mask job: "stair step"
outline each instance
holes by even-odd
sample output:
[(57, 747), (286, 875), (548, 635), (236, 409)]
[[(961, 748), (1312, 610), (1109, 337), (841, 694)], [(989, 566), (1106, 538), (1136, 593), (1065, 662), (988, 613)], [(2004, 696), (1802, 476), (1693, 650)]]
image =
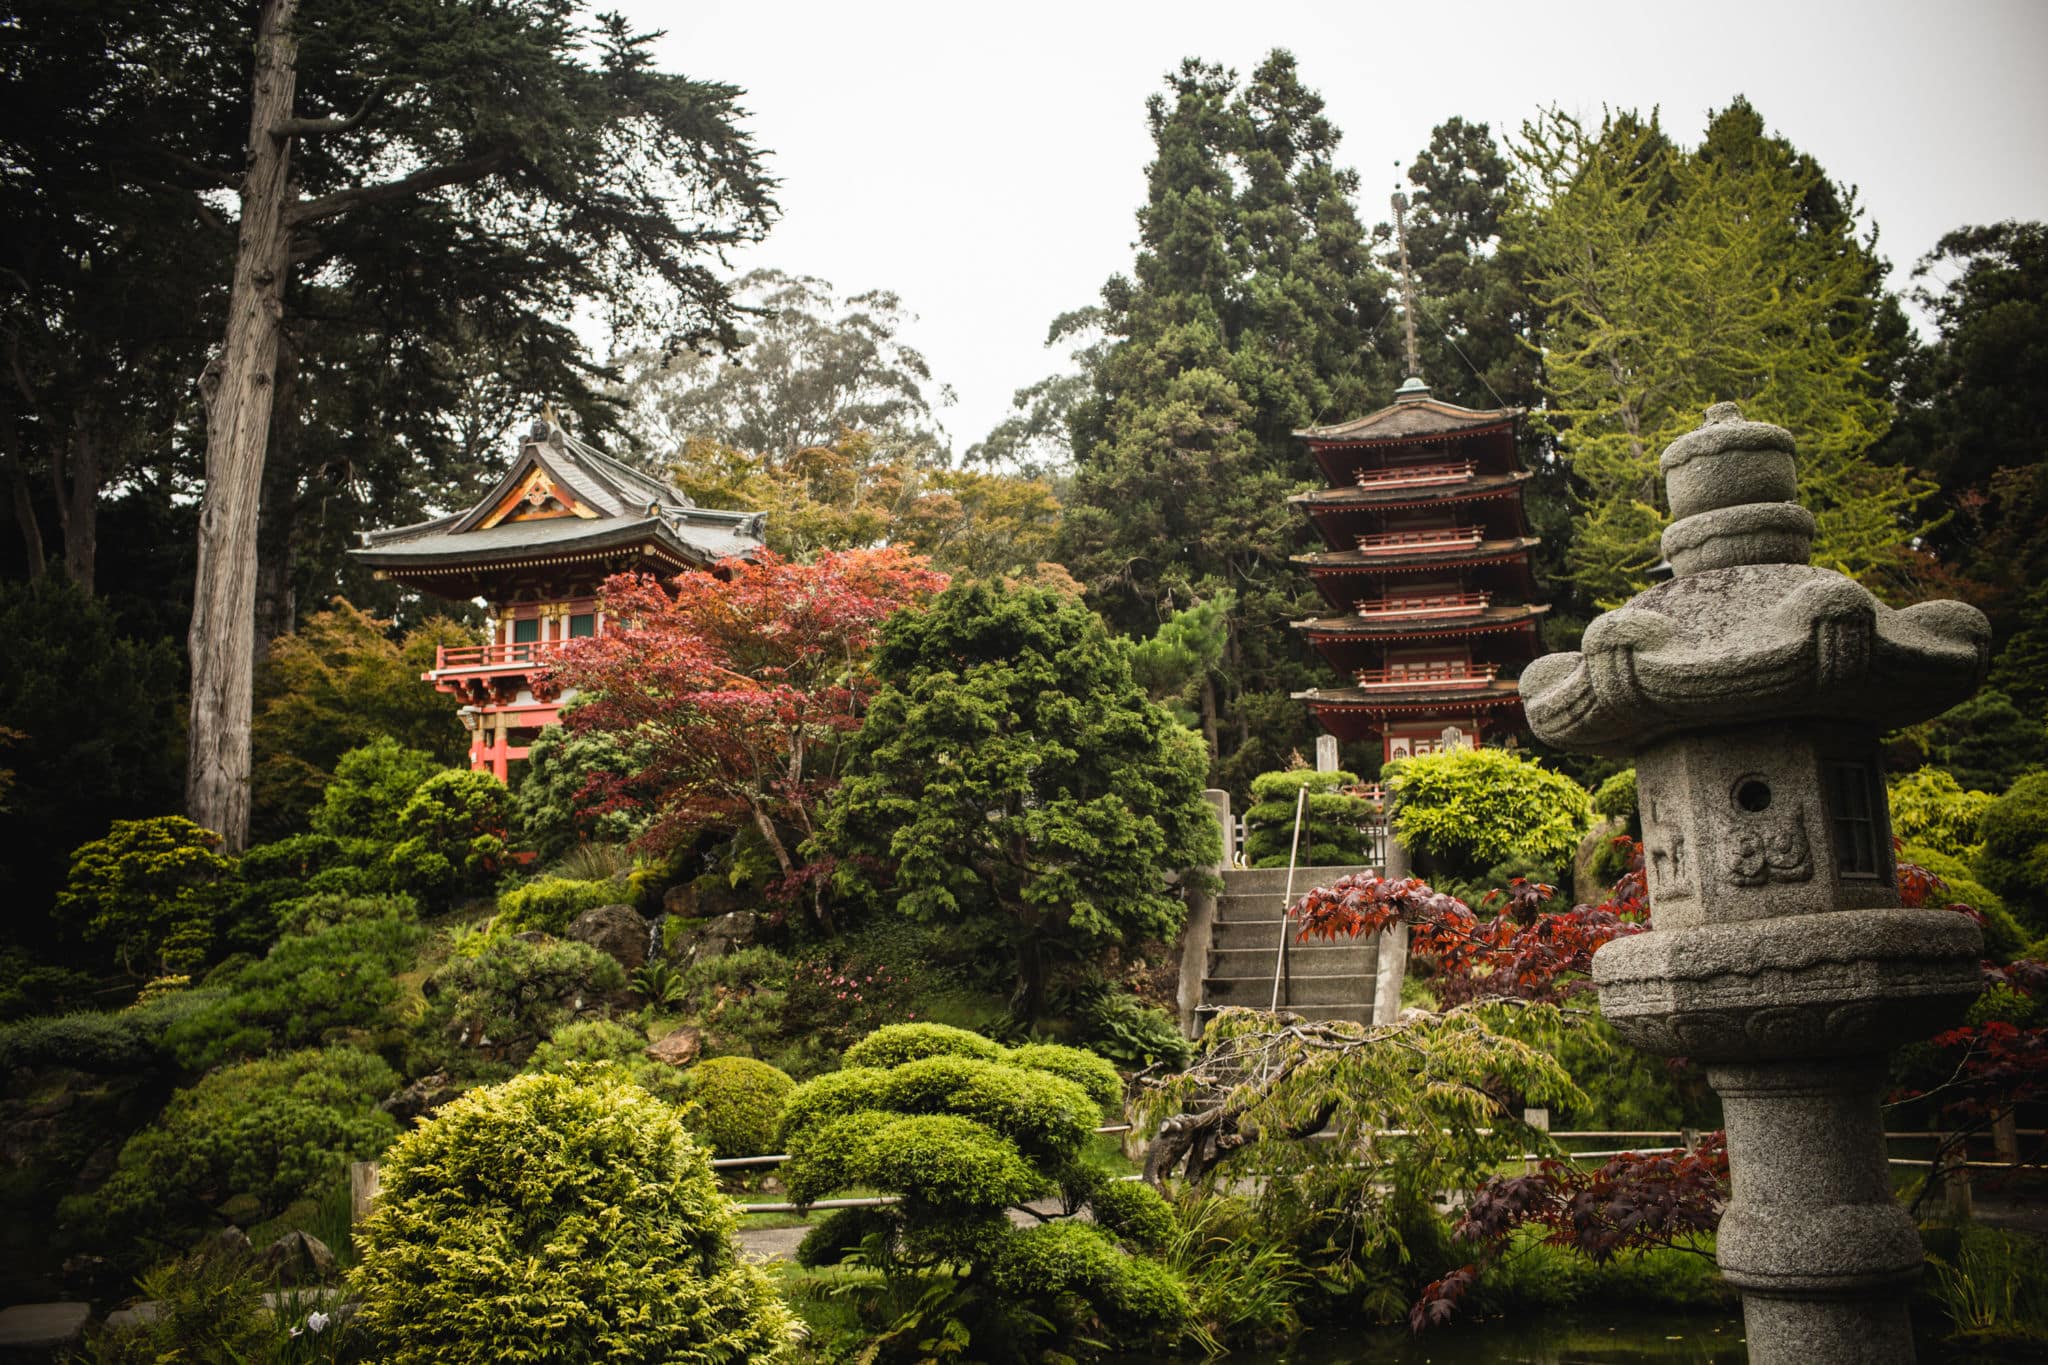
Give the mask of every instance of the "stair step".
[[(1377, 967), (1377, 951), (1369, 944), (1363, 947), (1348, 945), (1337, 948), (1310, 948), (1299, 945), (1290, 946), (1288, 957), (1288, 974), (1294, 977), (1333, 975), (1371, 975)], [(1271, 977), (1276, 955), (1272, 948), (1227, 948), (1211, 951), (1207, 975), (1214, 978)]]
[[(1225, 894), (1283, 894), (1288, 886), (1289, 869), (1281, 867), (1257, 869), (1227, 869), (1222, 873)], [(1342, 867), (1298, 867), (1293, 870), (1293, 884), (1297, 894), (1315, 886), (1325, 886), (1346, 875), (1377, 870), (1366, 866), (1346, 866)]]
[[(1281, 1004), (1290, 1008), (1296, 1005), (1355, 1005), (1363, 1002), (1368, 1009), (1375, 995), (1376, 979), (1375, 974), (1355, 972), (1323, 975), (1292, 975), (1282, 983)], [(1204, 979), (1203, 1003), (1251, 1005), (1265, 1009), (1273, 998), (1273, 978), (1270, 969), (1263, 975), (1236, 977), (1208, 977)]]

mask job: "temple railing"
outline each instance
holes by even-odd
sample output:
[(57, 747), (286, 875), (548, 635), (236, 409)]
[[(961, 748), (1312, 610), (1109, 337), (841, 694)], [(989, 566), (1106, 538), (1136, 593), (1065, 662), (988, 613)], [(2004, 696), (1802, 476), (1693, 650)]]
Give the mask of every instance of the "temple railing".
[(451, 647), (443, 645), (437, 649), (435, 671), (486, 668), (505, 668), (538, 665), (547, 661), (567, 644), (567, 640), (555, 639), (529, 642), (503, 642), (495, 644)]
[(1356, 538), (1357, 548), (1364, 553), (1395, 553), (1438, 548), (1465, 548), (1478, 545), (1483, 537), (1483, 530), (1475, 525), (1360, 534)]
[(1473, 461), (1460, 461), (1359, 470), (1354, 477), (1357, 486), (1368, 489), (1376, 489), (1447, 484), (1461, 482), (1474, 476), (1477, 469)]
[(1451, 593), (1413, 595), (1395, 598), (1359, 599), (1354, 608), (1359, 616), (1377, 620), (1480, 614), (1490, 606), (1492, 594), (1486, 591), (1467, 591)]
[(1394, 664), (1386, 668), (1362, 670), (1356, 674), (1357, 685), (1364, 690), (1392, 690), (1422, 686), (1439, 687), (1482, 687), (1494, 681), (1499, 671), (1499, 665), (1491, 663), (1476, 664), (1459, 661)]

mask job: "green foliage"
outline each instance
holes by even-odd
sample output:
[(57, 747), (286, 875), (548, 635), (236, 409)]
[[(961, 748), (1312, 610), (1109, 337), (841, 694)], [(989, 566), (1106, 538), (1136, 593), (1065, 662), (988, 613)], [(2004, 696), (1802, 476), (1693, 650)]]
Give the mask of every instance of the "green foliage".
[(2030, 935), (2014, 918), (2002, 899), (1975, 879), (1971, 862), (1936, 849), (1906, 843), (1898, 851), (1900, 861), (1916, 864), (1941, 879), (1942, 885), (1931, 900), (1936, 905), (1967, 904), (1984, 917), (1985, 950), (1988, 956), (2000, 961), (2026, 955), (2023, 950)]
[(192, 1254), (154, 1267), (139, 1278), (136, 1288), (157, 1309), (152, 1317), (119, 1328), (105, 1327), (88, 1339), (86, 1354), (78, 1358), (93, 1365), (161, 1365), (165, 1361), (276, 1362), (310, 1357), (291, 1351), (290, 1329), (265, 1304), (262, 1295), (268, 1287), (251, 1257), (204, 1248)]
[(1203, 728), (1206, 695), (1207, 731), (1212, 739), (1215, 725), (1213, 672), (1222, 662), (1229, 640), (1230, 617), (1236, 605), (1235, 594), (1227, 588), (1206, 599), (1166, 617), (1151, 636), (1138, 641), (1124, 636), (1130, 655), (1134, 679), (1152, 700), (1168, 705), (1178, 720), (1192, 728)]
[(784, 1356), (794, 1337), (794, 1323), (761, 1270), (740, 1260), (734, 1248), (735, 1215), (714, 1181), (705, 1151), (691, 1140), (674, 1111), (606, 1067), (530, 1076), (459, 1097), (397, 1143), (382, 1166), (380, 1198), (360, 1230), (360, 1258), (349, 1283), (382, 1359), (397, 1365), (518, 1360), (602, 1360), (620, 1362), (771, 1360)]
[(527, 1067), (531, 1071), (561, 1075), (588, 1064), (604, 1064), (620, 1068), (632, 1081), (655, 1096), (680, 1104), (691, 1088), (687, 1073), (669, 1064), (653, 1060), (646, 1055), (647, 1039), (640, 1032), (610, 1020), (580, 1020), (563, 1024), (534, 1050)]
[(1582, 594), (1608, 607), (1647, 586), (1668, 514), (1659, 501), (1658, 455), (1714, 401), (1738, 401), (1747, 416), (1789, 428), (1799, 445), (1799, 497), (1818, 520), (1816, 559), (1878, 583), (1899, 566), (1899, 546), (1933, 484), (1867, 457), (1890, 423), (1878, 352), (1893, 310), (1884, 303), (1883, 266), (1860, 236), (1855, 201), (1781, 138), (1769, 137), (1757, 112), (1739, 100), (1715, 116), (1699, 151), (1684, 152), (1666, 137), (1654, 114), (1609, 113), (1595, 129), (1554, 108), (1525, 125), (1515, 147), (1514, 207), (1504, 228), (1526, 270), (1544, 356), (1545, 420), (1555, 429), (1583, 503), (1567, 555), (1568, 570)]
[(1251, 1202), (1229, 1194), (1184, 1193), (1173, 1206), (1174, 1226), (1163, 1252), (1166, 1265), (1186, 1285), (1194, 1312), (1213, 1341), (1224, 1342), (1286, 1340), (1300, 1331), (1301, 1317), (1296, 1304), (1312, 1292), (1311, 1275), (1289, 1243), (1284, 1231), (1264, 1222)]
[(1089, 1050), (1055, 1044), (1031, 1043), (1012, 1048), (1002, 1055), (1002, 1059), (1014, 1065), (1047, 1072), (1073, 1082), (1084, 1090), (1103, 1112), (1106, 1119), (1120, 1110), (1124, 1091), (1122, 1078), (1112, 1064)]
[(300, 1048), (338, 1040), (344, 1035), (385, 1031), (397, 1024), (398, 976), (411, 966), (413, 954), (423, 935), (402, 897), (330, 903), (338, 918), (280, 939), (264, 958), (215, 982), (228, 992), (209, 1007), (186, 1016), (170, 1028), (166, 1039), (183, 1066), (203, 1070), (231, 1057), (260, 1055), (277, 1047)]
[(374, 1106), (399, 1083), (396, 1074), (379, 1058), (344, 1046), (248, 1061), (211, 1072), (188, 1089), (177, 1092), (159, 1117), (123, 1145), (113, 1174), (98, 1193), (66, 1202), (65, 1219), (148, 1236), (173, 1235), (206, 1225), (210, 1209), (233, 1196), (250, 1196), (265, 1217), (316, 1191), (348, 1162), (376, 1157), (397, 1132), (397, 1122)]
[(316, 804), (342, 753), (387, 736), (446, 765), (461, 761), (466, 749), (465, 732), (456, 719), (456, 699), (421, 683), (421, 675), (435, 666), (437, 646), (476, 644), (474, 633), (444, 617), (432, 616), (399, 637), (395, 623), (378, 619), (337, 597), (329, 609), (310, 614), (291, 632), (271, 641), (258, 671), (252, 722), (252, 830), (279, 834), (300, 823)]
[(8, 834), (0, 858), (0, 890), (12, 903), (38, 915), (65, 878), (66, 854), (105, 830), (110, 820), (145, 818), (180, 806), (178, 763), (182, 738), (175, 704), (181, 675), (178, 650), (169, 639), (142, 642), (127, 637), (107, 603), (56, 573), (32, 582), (0, 582), (0, 637), (10, 641), (9, 666), (0, 670), (0, 721), (11, 733), (4, 764), (13, 776), (5, 801)]
[(893, 1115), (886, 1113), (857, 1113), (802, 1134), (792, 1147), (787, 1180), (792, 1197), (801, 1202), (853, 1184), (901, 1193), (913, 1206), (908, 1215), (921, 1220), (972, 1213), (1024, 1203), (1044, 1191), (1047, 1182), (1019, 1152), (1015, 1144), (967, 1118), (951, 1114)]
[(2048, 772), (2037, 772), (2018, 779), (2006, 793), (1983, 811), (1978, 829), (1984, 845), (1975, 862), (1976, 878), (2005, 901), (2006, 905), (2031, 933), (2048, 932)]
[(862, 1251), (872, 1238), (877, 1245), (885, 1244), (896, 1228), (894, 1220), (878, 1210), (863, 1208), (846, 1208), (833, 1211), (811, 1227), (802, 1240), (795, 1255), (798, 1264), (808, 1268), (816, 1268), (837, 1265), (852, 1253)]
[(1906, 751), (1914, 766), (1929, 765), (1945, 769), (1965, 788), (2000, 794), (2028, 771), (2048, 765), (2048, 728), (2039, 709), (2023, 712), (2006, 693), (1988, 687), (1931, 721), (1897, 735), (1892, 752)]
[(1973, 859), (1979, 847), (1978, 826), (1984, 812), (1996, 799), (1991, 793), (1965, 790), (1950, 772), (1930, 767), (1892, 778), (1888, 785), (1893, 834), (1907, 843), (1963, 860)]
[(0, 1027), (0, 1071), (11, 1072), (27, 1068), (56, 1067), (101, 1074), (135, 1074), (163, 1065), (170, 1059), (166, 1046), (167, 1035), (189, 1017), (209, 1011), (223, 995), (214, 988), (167, 992), (116, 1012), (83, 1011), (26, 1018)]
[(1127, 656), (1081, 605), (1050, 590), (973, 585), (948, 589), (923, 613), (900, 613), (889, 621), (874, 665), (883, 685), (848, 756), (848, 773), (829, 809), (819, 843), (839, 857), (842, 886), (871, 896), (885, 893), (864, 872), (876, 862), (892, 865), (895, 908), (914, 919), (974, 921), (1001, 928), (1018, 959), (1017, 1013), (1035, 1016), (1042, 999), (1049, 956), (1077, 956), (1133, 938), (1172, 935), (1185, 911), (1162, 881), (1167, 871), (1215, 864), (1221, 838), (1203, 791), (1201, 746), (1133, 683)]
[(1638, 795), (1635, 769), (1631, 767), (1615, 773), (1606, 778), (1593, 793), (1591, 806), (1594, 813), (1608, 819), (1621, 819), (1633, 825), (1638, 817)]
[(560, 935), (583, 910), (609, 904), (633, 904), (638, 898), (638, 889), (624, 879), (576, 880), (554, 876), (545, 876), (501, 893), (496, 900), (497, 910), (506, 928), (517, 931), (531, 930)]
[(189, 970), (205, 960), (212, 946), (215, 922), (227, 901), (232, 860), (220, 853), (221, 837), (178, 815), (114, 822), (106, 837), (80, 847), (72, 856), (70, 874), (57, 899), (58, 916), (80, 928), (89, 941), (109, 947), (124, 970), (142, 976)]
[(605, 731), (572, 732), (562, 725), (544, 727), (531, 745), (514, 788), (514, 821), (522, 845), (546, 860), (559, 859), (582, 842), (624, 843), (644, 830), (645, 819), (625, 810), (590, 815), (578, 802), (579, 795), (594, 773), (628, 778), (645, 764), (620, 737)]
[[(388, 890), (388, 876), (383, 866), (384, 846), (370, 840), (303, 832), (251, 848), (241, 857), (233, 899), (223, 919), (223, 947), (246, 952), (261, 952), (280, 933), (303, 927), (309, 916), (331, 915), (339, 902), (369, 897)], [(318, 901), (322, 909), (303, 908), (307, 901)]]
[(1122, 1254), (1104, 1232), (1084, 1224), (1068, 1222), (1025, 1229), (1006, 1239), (990, 1270), (991, 1286), (1011, 1304), (1042, 1306), (1071, 1330), (1080, 1328), (1097, 1316), (1122, 1343), (1157, 1336), (1173, 1339), (1187, 1330), (1193, 1314), (1184, 1288), (1161, 1263)]
[(399, 839), (389, 855), (395, 885), (420, 897), (424, 903), (446, 907), (460, 900), (490, 892), (506, 863), (511, 799), (505, 787), (489, 774), (467, 770), (442, 770), (419, 785), (397, 815)]
[(932, 1056), (956, 1056), (995, 1061), (1005, 1056), (1001, 1044), (968, 1030), (932, 1023), (908, 1023), (883, 1026), (845, 1050), (842, 1059), (846, 1067), (872, 1067), (886, 1069)]
[(332, 777), (322, 791), (320, 805), (310, 814), (312, 832), (341, 840), (366, 839), (380, 845), (395, 844), (400, 838), (399, 816), (421, 784), (445, 767), (433, 754), (404, 747), (386, 735), (341, 755), (335, 764)]
[(1375, 803), (1342, 790), (1359, 785), (1356, 775), (1347, 772), (1301, 768), (1260, 774), (1250, 785), (1254, 804), (1244, 812), (1247, 829), (1245, 856), (1251, 867), (1286, 867), (1294, 850), (1294, 823), (1300, 791), (1308, 791), (1297, 859), (1299, 866), (1356, 866), (1368, 861), (1366, 837), (1363, 827), (1375, 817)]
[(1088, 1207), (1096, 1224), (1132, 1246), (1149, 1251), (1164, 1249), (1176, 1227), (1172, 1208), (1157, 1190), (1141, 1181), (1111, 1180), (1103, 1183), (1089, 1198)]
[(1172, 1066), (1184, 1065), (1191, 1053), (1191, 1046), (1183, 1035), (1176, 1017), (1120, 989), (1107, 989), (1092, 994), (1079, 1008), (1080, 1037), (1091, 1050), (1130, 1070), (1140, 1070), (1163, 1062)]
[(576, 1013), (625, 988), (624, 972), (615, 959), (584, 943), (509, 938), (490, 941), (475, 955), (454, 954), (423, 985), (428, 1004), (416, 1026), (412, 1060), (414, 1072), (445, 1070), (460, 1076), (479, 1076), (524, 1061), (541, 1041)]
[(698, 1108), (688, 1121), (693, 1133), (719, 1157), (756, 1156), (774, 1151), (783, 1102), (795, 1085), (789, 1076), (771, 1065), (746, 1057), (714, 1057), (699, 1063), (689, 1071), (690, 1097)]
[(1485, 747), (1418, 756), (1389, 763), (1385, 777), (1395, 805), (1394, 829), (1402, 844), (1426, 864), (1441, 882), (1504, 884), (1495, 870), (1557, 884), (1590, 826), (1592, 809), (1587, 793), (1569, 778), (1543, 768), (1537, 761), (1500, 749)]
[(1953, 1229), (1935, 1229), (1928, 1238), (1932, 1289), (1952, 1328), (1952, 1339), (1964, 1344), (2007, 1347), (1999, 1355), (2035, 1348), (2048, 1339), (2048, 1275), (2040, 1236), (2026, 1232), (1966, 1223)]

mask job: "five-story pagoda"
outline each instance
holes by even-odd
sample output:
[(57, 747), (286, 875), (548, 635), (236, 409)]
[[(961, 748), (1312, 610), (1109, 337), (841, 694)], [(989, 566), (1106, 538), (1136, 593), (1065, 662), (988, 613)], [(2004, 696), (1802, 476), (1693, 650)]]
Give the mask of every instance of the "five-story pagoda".
[(1293, 557), (1308, 570), (1331, 613), (1293, 623), (1330, 665), (1352, 680), (1350, 686), (1297, 693), (1329, 732), (1346, 741), (1380, 739), (1383, 761), (1436, 749), (1446, 728), (1456, 726), (1475, 744), (1503, 739), (1521, 729), (1519, 689), (1513, 675), (1541, 650), (1537, 623), (1549, 607), (1535, 603), (1530, 557), (1538, 539), (1530, 534), (1521, 499), (1529, 474), (1520, 468), (1515, 445), (1521, 409), (1472, 410), (1434, 398), (1421, 376), (1403, 244), (1408, 377), (1389, 406), (1344, 424), (1300, 430), (1328, 485), (1291, 499), (1311, 520), (1327, 548)]

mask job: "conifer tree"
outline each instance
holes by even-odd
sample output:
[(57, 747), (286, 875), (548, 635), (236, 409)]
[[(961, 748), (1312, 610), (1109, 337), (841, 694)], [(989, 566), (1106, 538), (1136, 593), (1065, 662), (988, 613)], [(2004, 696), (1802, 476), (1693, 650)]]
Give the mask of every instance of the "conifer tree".
[(1554, 109), (1526, 125), (1516, 147), (1516, 201), (1508, 229), (1525, 255), (1530, 290), (1539, 308), (1547, 409), (1584, 505), (1566, 561), (1577, 587), (1600, 605), (1611, 605), (1646, 585), (1666, 522), (1657, 456), (1714, 401), (1736, 400), (1748, 416), (1786, 426), (1799, 442), (1801, 500), (1819, 519), (1815, 559), (1882, 587), (1897, 560), (1895, 547), (1921, 527), (1915, 511), (1932, 485), (1867, 457), (1890, 423), (1882, 313), (1870, 251), (1856, 240), (1853, 200), (1832, 190), (1812, 162), (1723, 126), (1721, 140), (1696, 153), (1676, 148), (1652, 119), (1610, 116), (1595, 130)]
[(1300, 520), (1285, 499), (1310, 483), (1310, 460), (1294, 429), (1365, 412), (1391, 388), (1372, 343), (1387, 309), (1387, 288), (1351, 202), (1357, 178), (1333, 162), (1339, 134), (1285, 52), (1275, 51), (1244, 82), (1216, 65), (1186, 60), (1147, 107), (1154, 146), (1133, 274), (1107, 282), (1100, 319), (1108, 344), (1091, 355), (1090, 395), (1074, 406), (1071, 422), (1075, 470), (1063, 537), (1063, 559), (1088, 589), (1090, 602), (1121, 630), (1144, 637), (1175, 610), (1234, 591), (1227, 646), (1202, 696), (1204, 733), (1215, 736), (1216, 776), (1226, 782), (1272, 765), (1309, 735), (1307, 718), (1286, 694), (1314, 677), (1286, 622), (1308, 610), (1307, 582), (1287, 561), (1302, 539)]

